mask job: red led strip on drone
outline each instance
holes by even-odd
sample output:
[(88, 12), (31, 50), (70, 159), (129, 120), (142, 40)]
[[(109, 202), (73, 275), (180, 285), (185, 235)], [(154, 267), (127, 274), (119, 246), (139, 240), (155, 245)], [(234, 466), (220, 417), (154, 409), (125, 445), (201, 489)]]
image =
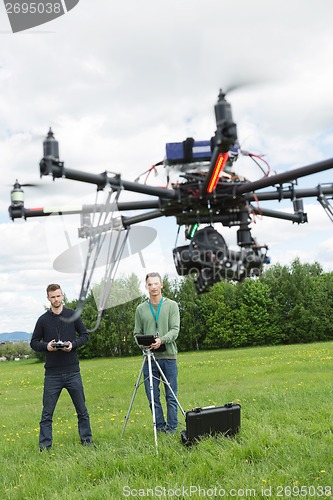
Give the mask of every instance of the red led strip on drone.
[(215, 164), (215, 166), (210, 180), (208, 185), (207, 190), (208, 193), (212, 193), (215, 189), (219, 179), (220, 174), (224, 167), (228, 158), (228, 153), (224, 153), (224, 154), (220, 153)]

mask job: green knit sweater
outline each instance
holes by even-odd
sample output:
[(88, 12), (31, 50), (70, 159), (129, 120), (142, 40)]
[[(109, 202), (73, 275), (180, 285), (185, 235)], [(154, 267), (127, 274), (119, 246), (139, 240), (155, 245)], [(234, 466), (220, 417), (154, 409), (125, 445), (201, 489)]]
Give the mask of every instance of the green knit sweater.
[[(166, 348), (166, 352), (156, 352), (155, 357), (158, 359), (176, 359), (177, 355), (177, 351), (176, 340), (178, 336), (180, 327), (180, 317), (178, 305), (175, 301), (164, 297), (163, 300), (158, 317), (158, 336), (160, 337), (162, 344), (165, 344)], [(149, 306), (149, 301), (146, 301), (138, 306), (136, 310), (134, 334), (153, 335), (157, 334), (155, 319)], [(152, 305), (156, 316), (158, 305)]]

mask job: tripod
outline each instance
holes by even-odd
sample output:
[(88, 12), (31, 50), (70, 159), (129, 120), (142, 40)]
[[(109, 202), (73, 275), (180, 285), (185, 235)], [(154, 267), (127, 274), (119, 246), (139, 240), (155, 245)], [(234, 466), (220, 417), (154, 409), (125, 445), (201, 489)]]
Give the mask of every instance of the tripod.
[(121, 436), (125, 435), (124, 434), (137, 391), (142, 382), (140, 382), (143, 372), (145, 363), (148, 362), (148, 374), (151, 404), (152, 417), (153, 423), (154, 437), (156, 449), (156, 453), (158, 453), (158, 446), (157, 435), (156, 420), (154, 399), (154, 395), (153, 380), (154, 378), (152, 370), (152, 362), (154, 362), (159, 372), (163, 382), (169, 389), (174, 397), (176, 402), (184, 417), (186, 415), (180, 404), (165, 375), (157, 361), (153, 352), (151, 349), (145, 346), (141, 346), (143, 353), (143, 360), (140, 372), (136, 382), (134, 390), (127, 414), (124, 420), (124, 424)]

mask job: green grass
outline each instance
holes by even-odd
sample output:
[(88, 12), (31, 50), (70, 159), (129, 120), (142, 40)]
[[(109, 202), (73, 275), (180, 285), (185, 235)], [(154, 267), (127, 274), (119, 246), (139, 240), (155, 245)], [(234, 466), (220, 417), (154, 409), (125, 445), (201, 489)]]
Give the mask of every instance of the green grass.
[[(234, 437), (207, 437), (189, 449), (182, 445), (179, 433), (174, 436), (161, 435), (158, 439), (158, 455), (155, 447), (152, 420), (143, 387), (138, 390), (125, 432), (121, 439), (124, 420), (142, 363), (141, 357), (118, 359), (81, 360), (81, 368), (96, 448), (84, 448), (79, 443), (75, 411), (66, 391), (61, 395), (54, 417), (54, 445), (51, 453), (39, 453), (38, 438), (44, 368), (33, 360), (0, 363), (0, 414), (0, 494), (3, 499), (74, 499), (169, 498), (196, 498), (220, 496), (278, 498), (297, 497), (308, 498), (333, 496), (333, 456), (332, 383), (333, 343), (314, 344), (186, 353), (179, 354), (179, 400), (185, 411), (197, 406), (220, 405), (232, 401), (241, 403), (241, 431)], [(180, 430), (184, 428), (184, 419), (180, 413)]]

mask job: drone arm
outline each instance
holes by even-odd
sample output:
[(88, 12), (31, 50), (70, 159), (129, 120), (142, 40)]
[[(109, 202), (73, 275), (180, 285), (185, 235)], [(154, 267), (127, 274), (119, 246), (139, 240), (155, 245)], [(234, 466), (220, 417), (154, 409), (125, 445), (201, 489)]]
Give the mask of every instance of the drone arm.
[(40, 163), (40, 175), (47, 175), (52, 174), (54, 178), (64, 177), (68, 179), (94, 184), (96, 184), (98, 189), (104, 189), (107, 184), (116, 189), (124, 189), (129, 191), (133, 191), (137, 193), (141, 193), (168, 199), (175, 199), (177, 195), (175, 191), (169, 189), (145, 185), (134, 182), (127, 181), (123, 181), (119, 175), (115, 175), (111, 177), (108, 176), (107, 172), (96, 174), (65, 168), (63, 163), (55, 159), (43, 159)]
[(325, 160), (324, 161), (313, 164), (286, 172), (263, 178), (253, 182), (246, 183), (236, 187), (236, 194), (239, 195), (246, 193), (249, 193), (253, 191), (278, 184), (284, 183), (302, 177), (323, 171), (333, 168), (333, 159)]
[[(84, 212), (88, 212), (92, 213), (96, 212), (105, 211), (109, 206), (102, 204), (90, 205), (86, 204), (79, 207), (72, 206), (36, 208), (26, 208), (22, 205), (13, 205), (9, 206), (9, 214), (11, 219), (38, 217), (48, 216), (52, 214), (71, 215), (76, 214), (80, 214)], [(161, 203), (157, 200), (143, 200), (139, 202), (117, 202), (117, 209), (120, 211), (125, 211), (151, 209), (158, 208)]]
[(82, 208), (84, 207), (78, 208), (73, 207), (43, 208), (26, 208), (22, 206), (18, 206), (10, 205), (8, 211), (9, 209), (9, 215), (12, 220), (20, 218), (24, 218), (25, 219), (34, 217), (38, 217), (49, 216), (53, 214), (66, 215), (70, 215), (82, 213)]
[(123, 217), (122, 220), (123, 226), (126, 228), (132, 225), (150, 220), (161, 217), (165, 215), (161, 210), (154, 210), (156, 211), (149, 212), (145, 214), (141, 214), (136, 216), (130, 217)]
[(160, 207), (160, 203), (159, 200), (141, 200), (143, 201), (133, 202), (118, 202), (117, 205), (119, 211), (129, 211), (133, 210), (152, 209), (156, 209)]
[(303, 223), (307, 222), (307, 216), (306, 214), (302, 212), (293, 213), (287, 213), (279, 211), (276, 211), (268, 209), (255, 207), (252, 207), (252, 210), (255, 214), (264, 216), (269, 217), (292, 221), (292, 222), (299, 223)]
[(279, 188), (275, 191), (260, 192), (256, 192), (255, 194), (251, 192), (246, 194), (246, 199), (249, 201), (263, 201), (276, 200), (300, 198), (317, 197), (319, 202), (319, 198), (323, 195), (333, 195), (333, 184), (329, 184), (324, 186), (319, 184), (316, 188), (298, 189), (288, 189), (284, 190)]

